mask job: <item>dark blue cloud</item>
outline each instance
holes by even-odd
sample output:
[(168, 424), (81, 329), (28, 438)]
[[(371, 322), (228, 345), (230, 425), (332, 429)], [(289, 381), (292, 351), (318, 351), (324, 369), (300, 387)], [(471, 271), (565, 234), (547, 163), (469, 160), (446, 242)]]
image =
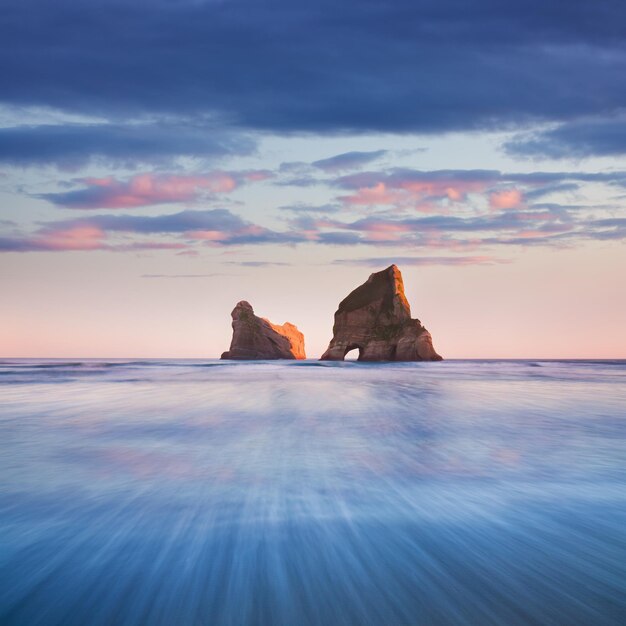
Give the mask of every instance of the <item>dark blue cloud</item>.
[[(154, 216), (140, 215), (98, 215), (82, 218), (55, 221), (44, 224), (40, 233), (45, 234), (50, 231), (62, 231), (78, 227), (94, 227), (108, 233), (127, 233), (143, 235), (184, 235), (187, 239), (201, 241), (205, 240), (224, 245), (255, 243), (297, 243), (305, 240), (298, 232), (279, 232), (256, 225), (225, 209), (214, 209), (212, 210), (185, 210), (177, 213)], [(215, 239), (203, 237), (203, 233), (219, 234)]]
[[(604, 218), (606, 219), (593, 220), (588, 223), (592, 227), (602, 229), (600, 232), (604, 235), (604, 238), (617, 238), (617, 234), (626, 239), (626, 218)], [(606, 230), (611, 229), (613, 230)]]
[(364, 165), (376, 160), (387, 154), (387, 150), (378, 150), (374, 151), (352, 151), (336, 155), (332, 157), (315, 161), (311, 165), (326, 172), (337, 172), (358, 169)]
[(613, 226), (626, 227), (626, 218), (605, 218), (607, 219), (596, 220), (590, 223), (596, 226), (605, 226), (609, 227)]
[(167, 163), (177, 157), (189, 155), (211, 159), (234, 155), (246, 155), (255, 151), (256, 143), (243, 133), (234, 133), (200, 124), (184, 123), (69, 124), (9, 127), (0, 129), (0, 163), (17, 166), (53, 164), (69, 168), (78, 168), (93, 161), (134, 167), (141, 163)]
[(0, 237), (0, 252), (15, 252), (32, 251), (35, 249), (31, 246), (28, 246), (28, 241), (26, 238), (18, 237)]
[(592, 121), (577, 121), (563, 124), (555, 128), (539, 132), (519, 135), (510, 141), (504, 144), (505, 151), (513, 156), (528, 157), (538, 157), (554, 159), (567, 158), (581, 158), (593, 156), (620, 156), (626, 154), (626, 120), (601, 119)]
[(626, 240), (626, 226), (621, 226), (613, 229), (607, 230), (597, 231), (590, 234), (589, 238), (608, 241), (613, 240), (618, 240), (622, 241)]
[(626, 121), (611, 119), (572, 122), (544, 131), (519, 135), (503, 145), (507, 153), (514, 156), (556, 159), (570, 158), (577, 159), (593, 156), (621, 156), (626, 154)]
[(289, 0), (172, 1), (168, 0), (4, 0), (0, 17), (0, 97), (6, 104), (47, 106), (119, 119), (144, 115), (212, 115), (222, 123), (275, 132), (413, 131), (434, 132), (518, 125), (530, 120), (570, 121), (577, 116), (610, 112), (626, 102), (625, 4), (620, 0), (565, 2), (561, 0), (397, 0), (390, 2), (371, 0), (296, 2)]
[(220, 237), (214, 240), (222, 245), (256, 243), (297, 243), (305, 240), (298, 232), (279, 232), (253, 224), (225, 209), (215, 209), (213, 210), (187, 210), (176, 213), (156, 216), (134, 215), (97, 215), (89, 218), (51, 222), (50, 225), (54, 230), (67, 229), (77, 226), (93, 226), (109, 233), (130, 233), (146, 235), (171, 234), (181, 234), (203, 241), (202, 232), (219, 233)]
[(337, 245), (351, 245), (363, 243), (363, 239), (360, 234), (353, 232), (332, 231), (328, 232), (319, 232), (317, 241), (324, 244)]
[(49, 223), (56, 229), (72, 227), (78, 225), (94, 226), (109, 232), (125, 232), (145, 234), (160, 234), (183, 233), (191, 231), (213, 231), (231, 233), (244, 229), (248, 224), (240, 217), (225, 209), (202, 210), (187, 210), (176, 213), (156, 216), (136, 215), (97, 215), (89, 218), (57, 221)]
[(572, 182), (564, 182), (562, 183), (558, 182), (551, 185), (546, 185), (542, 187), (535, 189), (525, 191), (525, 196), (526, 200), (535, 200), (554, 193), (575, 192), (580, 189), (580, 185)]

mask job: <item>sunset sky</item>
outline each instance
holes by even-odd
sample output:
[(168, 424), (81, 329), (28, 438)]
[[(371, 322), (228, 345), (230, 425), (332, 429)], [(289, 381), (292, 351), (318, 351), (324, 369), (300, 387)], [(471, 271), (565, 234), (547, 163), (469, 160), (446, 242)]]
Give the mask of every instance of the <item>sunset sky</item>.
[(308, 357), (319, 357), (331, 337), (333, 314), (339, 301), (373, 272), (396, 262), (402, 271), (412, 312), (432, 333), (436, 350), (445, 357), (626, 358), (626, 4), (620, 1), (577, 2), (476, 0), (301, 2), (290, 0), (81, 0), (3, 0), (0, 18), (0, 357), (216, 357), (229, 346), (231, 309), (242, 298), (275, 323), (293, 322), (305, 333)]

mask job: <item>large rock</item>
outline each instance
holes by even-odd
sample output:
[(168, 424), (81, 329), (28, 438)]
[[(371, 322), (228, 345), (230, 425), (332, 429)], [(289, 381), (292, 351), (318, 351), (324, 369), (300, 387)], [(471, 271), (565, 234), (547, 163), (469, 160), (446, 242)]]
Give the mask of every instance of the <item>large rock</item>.
[(272, 324), (269, 320), (255, 316), (251, 305), (245, 301), (240, 301), (231, 312), (233, 333), (230, 350), (221, 354), (221, 359), (247, 360), (268, 359), (305, 359), (304, 335), (294, 325), (287, 323), (281, 326)]
[(430, 333), (422, 326), (419, 320), (411, 318), (410, 307), (405, 295), (402, 277), (399, 269), (394, 264), (384, 270), (371, 274), (368, 280), (349, 294), (339, 305), (334, 317), (333, 337), (321, 360), (343, 360), (347, 352), (355, 348), (359, 350), (359, 361), (435, 361), (443, 359), (434, 350)]

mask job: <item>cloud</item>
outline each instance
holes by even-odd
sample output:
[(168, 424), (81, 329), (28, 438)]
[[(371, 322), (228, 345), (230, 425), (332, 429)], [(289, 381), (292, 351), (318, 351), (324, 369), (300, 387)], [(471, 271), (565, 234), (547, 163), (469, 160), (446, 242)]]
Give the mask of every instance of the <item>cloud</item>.
[(459, 215), (439, 214), (427, 216), (395, 215), (390, 212), (366, 217), (350, 221), (303, 215), (289, 222), (294, 232), (298, 232), (310, 242), (328, 245), (347, 245), (390, 246), (398, 248), (444, 249), (456, 251), (474, 249), (509, 241), (514, 238), (522, 245), (535, 239), (550, 237), (555, 241), (556, 235), (573, 232), (584, 235), (585, 222), (576, 215), (580, 207), (563, 206), (552, 203), (533, 206), (522, 206), (501, 210), (490, 208), (472, 215)]
[(21, 252), (32, 251), (58, 251), (79, 250), (83, 251), (103, 249), (105, 234), (102, 229), (94, 225), (74, 225), (67, 228), (54, 228), (33, 237), (0, 238), (0, 250)]
[[(187, 210), (176, 213), (156, 216), (107, 214), (45, 223), (31, 235), (0, 238), (0, 251), (7, 252), (94, 250), (124, 251), (170, 249), (185, 252), (195, 244), (217, 245), (222, 246), (274, 243), (283, 244), (293, 244), (307, 241), (306, 236), (296, 231), (274, 231), (247, 221), (225, 209), (208, 210)], [(175, 236), (177, 240), (144, 241), (143, 236)], [(109, 241), (114, 236), (124, 237), (125, 241)], [(128, 236), (133, 239), (127, 243)]]
[(547, 209), (510, 210), (467, 217), (447, 215), (439, 215), (420, 217), (396, 218), (368, 217), (345, 224), (344, 228), (351, 230), (369, 233), (380, 232), (393, 234), (400, 233), (416, 233), (421, 234), (433, 232), (459, 233), (468, 232), (511, 231), (526, 230), (530, 223), (535, 231), (540, 225), (549, 224), (562, 230), (570, 230), (573, 219), (567, 210), (556, 208)]
[[(563, 5), (543, 0), (512, 2), (440, 0), (377, 2), (361, 1), (297, 3), (287, 0), (212, 2), (189, 0), (139, 0), (131, 3), (114, 0), (106, 2), (63, 0), (4, 0), (0, 32), (0, 93), (5, 104), (49, 107), (117, 119), (141, 116), (207, 116), (223, 125), (273, 132), (412, 132), (427, 133), (520, 125), (536, 120), (570, 121), (582, 115), (599, 114), (623, 107), (625, 59), (622, 24), (626, 23), (626, 6), (618, 0)], [(83, 150), (64, 141), (65, 151), (84, 154)]]
[(338, 178), (334, 184), (340, 188), (354, 190), (350, 195), (340, 196), (339, 200), (349, 206), (409, 206), (427, 212), (433, 212), (441, 202), (454, 203), (466, 201), (468, 193), (480, 193), (500, 182), (502, 176), (498, 171), (480, 170), (446, 170), (424, 171), (394, 168), (383, 172), (364, 172)]
[(358, 169), (367, 164), (378, 159), (387, 154), (387, 150), (378, 150), (374, 151), (364, 152), (355, 151), (343, 153), (332, 157), (315, 161), (311, 165), (326, 172), (337, 172)]
[(566, 182), (561, 183), (557, 183), (550, 185), (545, 185), (539, 188), (525, 191), (524, 195), (527, 200), (535, 200), (554, 193), (571, 192), (575, 192), (580, 189), (580, 185), (576, 183)]
[(510, 209), (518, 207), (523, 203), (523, 193), (518, 189), (513, 188), (511, 189), (505, 189), (492, 192), (489, 197), (489, 203), (491, 208), (495, 210)]
[(143, 234), (168, 234), (183, 235), (185, 239), (219, 245), (274, 243), (297, 243), (304, 240), (298, 233), (274, 231), (247, 221), (225, 209), (216, 209), (212, 210), (187, 210), (176, 213), (157, 216), (113, 215), (100, 215), (81, 220), (70, 220), (55, 224), (87, 224), (94, 225), (108, 232)]
[(175, 213), (155, 216), (119, 214), (112, 215), (108, 214), (97, 215), (86, 218), (81, 218), (59, 221), (50, 223), (55, 227), (71, 227), (75, 225), (91, 225), (110, 232), (148, 234), (176, 234), (198, 232), (210, 232), (215, 231), (233, 233), (238, 232), (250, 226), (242, 218), (225, 209), (214, 209), (212, 210), (186, 210)]
[(224, 263), (231, 265), (235, 265), (243, 267), (261, 267), (284, 266), (290, 266), (290, 263), (282, 262), (258, 261), (228, 261)]
[(606, 218), (604, 219), (594, 220), (589, 223), (594, 226), (605, 227), (626, 227), (626, 218)]
[(0, 237), (0, 252), (57, 252), (80, 251), (112, 251), (123, 252), (147, 250), (178, 250), (186, 248), (185, 243), (152, 241), (134, 241), (129, 243), (115, 244), (107, 243), (105, 231), (97, 226), (86, 223), (66, 226), (53, 225), (29, 236)]
[[(39, 223), (32, 233), (21, 234), (8, 225), (0, 244), (1, 251), (36, 251), (173, 249), (178, 254), (194, 255), (207, 247), (308, 244), (314, 246), (380, 246), (409, 251), (415, 249), (471, 253), (475, 259), (493, 246), (511, 245), (524, 247), (542, 245), (560, 247), (587, 240), (619, 240), (625, 237), (626, 229), (614, 205), (533, 202), (536, 198), (549, 193), (575, 190), (581, 195), (587, 182), (626, 188), (626, 173), (622, 171), (586, 172), (502, 172), (495, 170), (444, 170), (426, 171), (393, 168), (336, 177), (327, 181), (330, 189), (339, 190), (345, 203), (314, 206), (299, 204), (281, 208), (293, 212), (280, 230), (250, 221), (226, 209), (186, 210), (158, 215), (102, 212), (76, 218)], [(125, 179), (82, 179), (83, 188), (54, 195), (52, 199), (63, 206), (112, 208), (197, 200), (205, 194), (225, 192), (247, 181), (267, 178), (268, 172), (246, 171), (240, 172), (213, 172), (198, 177), (169, 174), (141, 174)], [(243, 261), (243, 267), (267, 266), (266, 261)], [(372, 203), (360, 206), (353, 198)]]
[(364, 172), (340, 177), (335, 182), (336, 186), (346, 189), (356, 189), (368, 186), (372, 186), (382, 181), (388, 186), (394, 188), (413, 188), (421, 191), (425, 189), (430, 190), (440, 189), (445, 191), (449, 186), (465, 184), (470, 186), (475, 185), (485, 186), (499, 181), (502, 177), (501, 171), (493, 170), (474, 169), (466, 170), (416, 170), (405, 168), (391, 168), (386, 170)]
[(210, 274), (145, 274), (141, 275), (141, 278), (150, 279), (186, 279), (209, 278), (223, 276), (223, 274), (215, 273)]
[(166, 121), (157, 123), (127, 123), (71, 124), (20, 126), (0, 128), (0, 163), (16, 166), (47, 165), (51, 164), (68, 169), (76, 169), (91, 163), (134, 167), (141, 163), (168, 164), (178, 157), (191, 156), (212, 159), (251, 154), (256, 148), (256, 142), (245, 134), (184, 122), (176, 123)]
[(505, 151), (512, 156), (547, 158), (552, 159), (573, 158), (577, 159), (595, 156), (621, 156), (626, 154), (626, 119), (597, 119), (596, 120), (574, 121), (544, 131), (520, 134), (504, 144)]
[(626, 187), (626, 171), (602, 172), (503, 172), (496, 170), (439, 170), (427, 171), (402, 168), (393, 168), (380, 171), (367, 171), (339, 177), (330, 182), (332, 186), (351, 192), (347, 195), (341, 195), (336, 199), (348, 208), (388, 207), (397, 212), (415, 210), (425, 213), (452, 212), (457, 206), (475, 208), (481, 204), (490, 206), (492, 210), (519, 208), (523, 206), (525, 197), (529, 199), (561, 191), (577, 190), (580, 183), (598, 183)]
[(206, 194), (221, 194), (231, 192), (245, 182), (263, 180), (271, 176), (269, 172), (258, 170), (252, 170), (241, 172), (231, 172), (217, 171), (202, 175), (185, 175), (142, 173), (125, 180), (119, 180), (112, 177), (80, 179), (80, 183), (85, 184), (83, 188), (66, 192), (42, 194), (38, 196), (64, 208), (85, 209), (110, 208), (132, 208), (167, 203), (196, 201)]
[(332, 231), (330, 232), (320, 232), (315, 234), (315, 236), (311, 237), (311, 240), (324, 244), (333, 245), (355, 245), (364, 243), (363, 239), (359, 233), (353, 232)]
[(342, 265), (353, 265), (373, 267), (385, 267), (391, 264), (398, 264), (407, 266), (429, 266), (433, 265), (456, 266), (481, 265), (508, 262), (508, 261), (488, 256), (429, 256), (409, 257), (398, 256), (394, 257), (376, 257), (352, 259), (342, 259), (333, 261), (333, 264)]

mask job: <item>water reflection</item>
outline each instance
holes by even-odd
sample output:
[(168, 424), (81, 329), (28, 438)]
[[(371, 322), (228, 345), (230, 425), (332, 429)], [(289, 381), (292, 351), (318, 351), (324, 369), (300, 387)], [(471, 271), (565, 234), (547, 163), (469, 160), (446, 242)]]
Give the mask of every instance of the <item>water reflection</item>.
[(423, 364), (123, 362), (0, 362), (0, 623), (9, 625), (176, 624), (620, 624), (626, 622), (626, 525), (625, 450), (626, 362), (451, 362)]

